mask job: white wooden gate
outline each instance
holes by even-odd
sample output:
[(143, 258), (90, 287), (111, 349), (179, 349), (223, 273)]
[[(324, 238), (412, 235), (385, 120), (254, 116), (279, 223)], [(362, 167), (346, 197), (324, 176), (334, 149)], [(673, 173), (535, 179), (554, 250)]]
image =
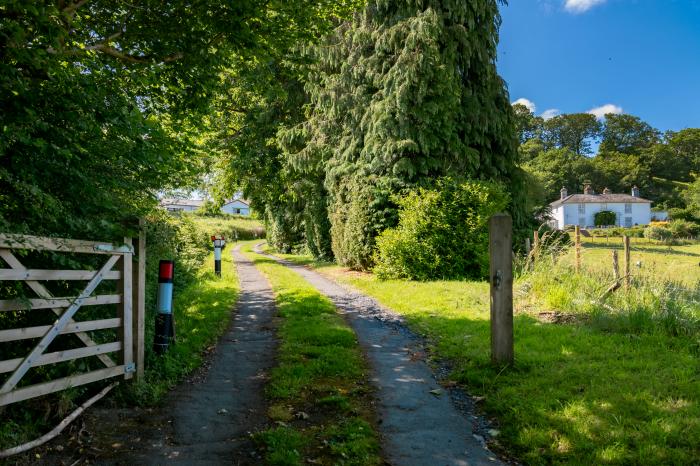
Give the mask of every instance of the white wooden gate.
[[(0, 313), (28, 310), (35, 312), (52, 311), (58, 317), (52, 325), (7, 329), (0, 329), (0, 343), (31, 339), (38, 339), (37, 343), (25, 357), (0, 361), (0, 374), (11, 373), (0, 388), (0, 406), (113, 377), (121, 376), (127, 379), (143, 374), (144, 321), (145, 239), (142, 233), (138, 241), (138, 264), (133, 268), (134, 250), (131, 238), (125, 238), (123, 245), (92, 241), (0, 234), (0, 257), (9, 268), (0, 268), (0, 281), (23, 281), (38, 297), (27, 300), (0, 300)], [(15, 250), (32, 250), (103, 255), (107, 259), (98, 270), (59, 270), (29, 269), (16, 257)], [(32, 385), (19, 384), (31, 368), (93, 356), (99, 358), (103, 368)], [(83, 290), (76, 296), (56, 297), (40, 282), (49, 280), (73, 281), (78, 280), (88, 281)], [(84, 306), (117, 304), (114, 318), (86, 321), (74, 318)], [(83, 347), (47, 353), (47, 348), (59, 335), (74, 334), (83, 343)], [(97, 344), (88, 333), (107, 329), (117, 329), (118, 341)], [(117, 294), (92, 295), (102, 280), (118, 280)], [(110, 354), (116, 355), (116, 362)]]

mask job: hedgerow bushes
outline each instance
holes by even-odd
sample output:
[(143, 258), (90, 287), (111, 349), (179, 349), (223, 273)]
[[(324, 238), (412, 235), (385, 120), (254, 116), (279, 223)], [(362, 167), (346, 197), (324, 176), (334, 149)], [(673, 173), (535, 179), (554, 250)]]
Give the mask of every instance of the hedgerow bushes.
[(376, 266), (374, 270), (378, 277), (384, 279), (402, 278), (419, 280), (438, 279), (479, 279), (488, 274), (488, 220), (491, 215), (506, 208), (509, 199), (502, 186), (498, 184), (474, 181), (457, 181), (450, 179), (442, 179), (432, 188), (420, 188), (410, 191), (403, 197), (395, 200), (399, 206), (399, 222), (397, 227), (386, 230), (377, 237)]

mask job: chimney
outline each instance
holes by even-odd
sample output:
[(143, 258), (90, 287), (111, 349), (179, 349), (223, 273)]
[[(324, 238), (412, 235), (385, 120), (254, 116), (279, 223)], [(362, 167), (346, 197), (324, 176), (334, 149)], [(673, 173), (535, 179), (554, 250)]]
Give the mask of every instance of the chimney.
[(632, 187), (632, 196), (635, 197), (640, 197), (640, 193), (639, 189), (636, 185)]
[(564, 199), (568, 196), (568, 192), (566, 188), (567, 187), (562, 187), (560, 191), (561, 196), (560, 199)]
[(595, 194), (590, 184), (586, 184), (584, 187), (584, 194), (588, 195), (592, 195)]
[(610, 189), (606, 187), (603, 192), (604, 195), (608, 195), (611, 194), (611, 190)]

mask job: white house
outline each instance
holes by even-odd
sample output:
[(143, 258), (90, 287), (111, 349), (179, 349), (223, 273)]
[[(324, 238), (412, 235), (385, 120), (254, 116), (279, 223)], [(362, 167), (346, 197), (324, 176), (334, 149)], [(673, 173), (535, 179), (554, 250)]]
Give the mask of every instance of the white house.
[(560, 199), (550, 204), (553, 219), (552, 226), (561, 229), (570, 225), (577, 225), (583, 227), (595, 227), (594, 215), (601, 211), (611, 211), (616, 213), (616, 226), (631, 227), (635, 225), (648, 225), (652, 219), (651, 210), (651, 201), (640, 197), (639, 189), (634, 185), (631, 195), (625, 194), (614, 194), (606, 188), (602, 194), (597, 194), (586, 184), (583, 194), (568, 194), (566, 188), (562, 188)]
[(165, 198), (160, 201), (160, 206), (171, 212), (182, 211), (194, 211), (201, 207), (204, 201), (200, 199), (185, 199)]
[(232, 214), (236, 214), (246, 216), (250, 216), (250, 208), (249, 201), (241, 199), (235, 199), (225, 202), (221, 208), (221, 212)]

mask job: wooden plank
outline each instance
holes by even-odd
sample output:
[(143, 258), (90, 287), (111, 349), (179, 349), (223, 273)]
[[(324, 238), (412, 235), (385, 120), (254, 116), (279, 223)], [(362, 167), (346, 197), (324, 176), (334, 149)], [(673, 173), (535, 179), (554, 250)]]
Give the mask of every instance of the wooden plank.
[(103, 274), (112, 269), (112, 268), (120, 257), (119, 255), (114, 255), (109, 258), (105, 264), (96, 275), (87, 285), (73, 304), (72, 303), (53, 325), (49, 332), (44, 336), (30, 353), (0, 388), (0, 394), (7, 393), (13, 389), (30, 368), (31, 363), (41, 355), (60, 332), (69, 322), (82, 304), (82, 301), (90, 295), (101, 282)]
[[(23, 265), (9, 250), (0, 248), (0, 256), (12, 269), (27, 269)], [(48, 299), (53, 297), (47, 288), (43, 285), (36, 281), (29, 280), (24, 283), (31, 288), (36, 294), (42, 298)], [(74, 335), (79, 338), (86, 346), (94, 346), (95, 343), (86, 332), (79, 332)], [(106, 367), (113, 367), (117, 364), (107, 355), (99, 355), (98, 357)], [(59, 308), (51, 308), (52, 312), (59, 316), (63, 313), (63, 309)], [(71, 319), (68, 324), (76, 323)]]
[[(76, 301), (79, 297), (59, 297), (61, 298), (40, 299), (34, 298), (26, 300), (20, 300), (16, 299), (10, 300), (0, 300), (0, 311), (35, 310), (41, 309), (62, 308), (68, 307)], [(81, 305), (84, 306), (114, 304), (120, 304), (122, 300), (121, 295), (116, 294), (112, 295), (101, 295), (83, 298)]]
[(69, 388), (83, 385), (112, 377), (123, 375), (124, 371), (124, 366), (119, 366), (101, 369), (83, 374), (76, 375), (44, 383), (13, 390), (7, 393), (0, 394), (0, 406), (4, 406), (13, 403), (60, 391)]
[(133, 253), (133, 249), (125, 245), (117, 245), (107, 242), (101, 242), (60, 238), (41, 237), (29, 235), (24, 235), (4, 234), (0, 233), (0, 248), (17, 249), (44, 250), (53, 251), (98, 254), (106, 254), (110, 255), (119, 254)]
[(138, 262), (136, 267), (134, 267), (134, 277), (132, 281), (133, 289), (133, 300), (132, 304), (134, 309), (133, 330), (134, 357), (136, 366), (136, 371), (135, 375), (137, 380), (142, 380), (144, 376), (145, 354), (145, 316), (146, 312), (145, 305), (146, 254), (146, 243), (145, 222), (142, 217), (139, 221), (140, 231), (138, 241)]
[[(66, 325), (60, 334), (72, 334), (74, 333), (116, 328), (121, 325), (121, 319), (117, 318), (89, 321), (77, 322), (73, 322)], [(50, 330), (51, 325), (29, 327), (5, 330), (0, 330), (0, 343), (35, 338), (39, 338), (45, 335)]]
[[(126, 254), (121, 257), (121, 267), (120, 269), (122, 277), (120, 281), (120, 290), (122, 293), (122, 301), (119, 307), (120, 312), (119, 316), (122, 320), (123, 325), (120, 327), (121, 339), (124, 343), (121, 356), (121, 364), (128, 368), (133, 362), (133, 344), (132, 340), (133, 330), (133, 313), (132, 304), (133, 294), (132, 286), (133, 272), (132, 270), (133, 254)], [(127, 371), (125, 374), (125, 379), (129, 379), (133, 377), (133, 372)], [(131, 247), (132, 238), (125, 238), (124, 243)]]
[[(43, 354), (36, 360), (31, 363), (31, 367), (35, 367), (62, 362), (118, 351), (122, 350), (122, 344), (120, 341), (92, 346)], [(0, 361), (0, 373), (4, 373), (14, 371), (23, 362), (23, 357), (10, 360)]]
[[(13, 269), (0, 269), (0, 281), (6, 280), (8, 281), (41, 280), (91, 280), (97, 272), (88, 270), (54, 270), (32, 269), (19, 270)], [(118, 280), (121, 276), (119, 271), (111, 271), (105, 274), (104, 280)]]
[(512, 218), (506, 214), (496, 214), (490, 218), (489, 223), (490, 283), (490, 289), (491, 357), (493, 364), (510, 364), (514, 363), (513, 320), (513, 305), (512, 244)]

